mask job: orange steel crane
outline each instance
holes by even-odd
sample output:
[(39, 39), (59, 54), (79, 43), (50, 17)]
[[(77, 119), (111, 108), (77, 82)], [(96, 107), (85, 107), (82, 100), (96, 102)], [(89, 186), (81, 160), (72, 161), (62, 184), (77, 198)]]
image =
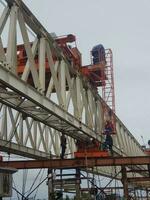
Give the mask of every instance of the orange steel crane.
[[(109, 131), (110, 135), (116, 133), (115, 119), (114, 115), (115, 111), (115, 101), (114, 88), (113, 65), (113, 57), (111, 49), (104, 49), (103, 45), (98, 45), (94, 47), (91, 52), (91, 64), (86, 66), (82, 66), (82, 59), (81, 54), (77, 47), (76, 42), (76, 37), (71, 34), (63, 36), (57, 37), (54, 38), (61, 50), (62, 50), (65, 57), (71, 65), (72, 62), (76, 70), (78, 70), (91, 84), (95, 89), (101, 88), (102, 92), (101, 93), (103, 100), (107, 103), (103, 105), (104, 114), (104, 134), (109, 134), (105, 130)], [(81, 144), (77, 143), (78, 150), (75, 153), (75, 157), (86, 157), (84, 156), (93, 157), (105, 157), (109, 155), (107, 150), (101, 150), (100, 144), (95, 140), (88, 144)], [(20, 76), (23, 72), (27, 59), (27, 57), (24, 45), (17, 45), (17, 55), (18, 65), (17, 72)], [(47, 58), (45, 59), (46, 67), (46, 73), (47, 79), (46, 77), (47, 82), (46, 87), (48, 87), (48, 81), (51, 74)], [(39, 68), (38, 55), (35, 55), (35, 62), (37, 69)], [(28, 83), (33, 85), (33, 80), (29, 75)], [(56, 60), (58, 59), (54, 54), (52, 59)], [(32, 42), (31, 45), (32, 47)], [(67, 90), (67, 85), (66, 88)]]
[[(92, 49), (91, 54), (91, 64), (86, 66), (82, 66), (82, 59), (81, 54), (76, 45), (76, 38), (74, 35), (70, 34), (65, 36), (56, 37), (55, 40), (63, 52), (65, 56), (70, 63), (73, 62), (76, 69), (80, 71), (91, 83), (94, 87), (102, 87), (102, 97), (103, 99), (106, 103), (112, 110), (115, 114), (115, 100), (114, 87), (113, 66), (113, 57), (111, 49), (107, 49), (105, 50), (102, 46), (103, 45), (98, 45)], [(25, 45), (18, 45), (17, 48), (18, 71), (18, 74), (22, 74), (27, 58), (26, 52), (24, 46)], [(35, 57), (35, 61), (37, 69), (38, 67), (38, 60), (36, 55)], [(47, 59), (46, 62), (47, 63), (46, 67), (47, 73), (49, 69)], [(74, 47), (71, 46), (70, 43), (75, 43)], [(100, 50), (99, 46), (101, 46), (102, 47)], [(32, 47), (32, 42), (31, 45)]]

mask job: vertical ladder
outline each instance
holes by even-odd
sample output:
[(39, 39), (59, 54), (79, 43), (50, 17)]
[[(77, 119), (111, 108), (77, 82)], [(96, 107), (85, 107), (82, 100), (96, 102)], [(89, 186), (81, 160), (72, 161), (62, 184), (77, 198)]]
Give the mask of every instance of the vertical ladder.
[[(102, 65), (99, 69), (99, 76), (101, 84), (97, 86), (101, 88), (102, 89), (98, 90), (103, 99), (106, 104), (103, 104), (104, 116), (104, 127), (107, 125), (105, 124), (110, 124), (113, 129), (112, 134), (116, 133), (116, 129), (115, 112), (115, 97), (114, 86), (114, 82), (113, 63), (113, 55), (111, 49), (105, 49), (105, 54), (104, 56), (101, 52), (101, 49), (96, 49), (98, 50), (95, 50), (97, 54), (95, 59), (98, 59), (95, 61), (100, 62), (95, 64), (94, 64), (92, 51), (91, 54), (91, 62), (93, 67), (97, 65), (102, 64)], [(105, 128), (103, 129), (105, 130)]]
[(105, 84), (102, 85), (102, 97), (103, 99), (106, 103), (112, 110), (115, 114), (115, 100), (114, 83), (113, 66), (113, 55), (111, 49), (107, 49), (106, 48), (105, 53), (106, 64), (104, 72), (105, 76)]

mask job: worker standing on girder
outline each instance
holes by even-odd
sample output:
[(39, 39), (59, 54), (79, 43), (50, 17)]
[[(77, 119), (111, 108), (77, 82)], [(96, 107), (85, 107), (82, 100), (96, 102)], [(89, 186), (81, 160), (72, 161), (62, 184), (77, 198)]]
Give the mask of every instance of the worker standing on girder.
[(113, 153), (113, 149), (112, 151), (113, 144), (113, 140), (111, 135), (110, 134), (106, 134), (105, 142), (103, 144), (103, 148), (104, 150), (109, 149), (111, 153), (112, 155)]
[(64, 157), (66, 149), (66, 143), (67, 145), (66, 140), (66, 138), (64, 134), (62, 133), (60, 140), (61, 146), (61, 154), (60, 155), (61, 159), (64, 159)]

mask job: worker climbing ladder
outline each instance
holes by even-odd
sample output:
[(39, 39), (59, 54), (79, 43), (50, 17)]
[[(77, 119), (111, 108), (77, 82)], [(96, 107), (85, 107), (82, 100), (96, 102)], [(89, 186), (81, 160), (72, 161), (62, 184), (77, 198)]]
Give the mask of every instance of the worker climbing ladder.
[[(104, 101), (103, 107), (104, 119), (104, 126), (103, 131), (105, 135), (110, 135), (116, 133), (116, 129), (115, 114), (115, 100), (114, 85), (113, 66), (113, 57), (111, 49), (104, 49), (103, 45), (100, 44), (92, 48), (91, 54), (92, 68), (95, 69), (96, 67), (97, 71), (92, 71), (91, 75), (95, 75), (94, 83), (96, 83), (96, 87), (99, 89), (100, 88), (102, 89), (98, 90)], [(96, 78), (99, 77), (98, 79)]]
[[(105, 126), (109, 127), (110, 130), (111, 128), (110, 134), (112, 134), (116, 133), (116, 129), (115, 112), (115, 99), (114, 82), (113, 64), (113, 57), (112, 50), (110, 49), (105, 49), (105, 60), (106, 62), (104, 70), (104, 84), (102, 84), (102, 97), (106, 104), (103, 106), (104, 112), (104, 118)], [(106, 106), (108, 105), (109, 107)]]

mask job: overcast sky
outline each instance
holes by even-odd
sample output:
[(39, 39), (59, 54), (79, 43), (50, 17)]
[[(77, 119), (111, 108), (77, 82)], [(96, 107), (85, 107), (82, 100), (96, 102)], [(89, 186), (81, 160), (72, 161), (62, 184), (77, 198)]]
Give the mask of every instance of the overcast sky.
[(90, 51), (92, 47), (100, 43), (104, 45), (105, 48), (110, 48), (113, 50), (114, 60), (116, 108), (116, 113), (121, 120), (131, 132), (138, 140), (142, 145), (141, 134), (144, 138), (144, 142), (147, 143), (147, 140), (150, 139), (150, 130), (149, 126), (150, 122), (150, 49), (150, 0), (77, 0), (73, 1), (69, 0), (23, 0), (25, 2), (43, 25), (49, 32), (54, 32), (58, 35), (73, 34), (77, 36), (77, 44), (82, 54), (84, 64), (88, 64), (90, 60)]
[(28, 0), (23, 0), (49, 32), (54, 32), (58, 35), (63, 35), (71, 33), (76, 35), (77, 39), (77, 44), (82, 54), (84, 64), (88, 64), (90, 60), (90, 51), (94, 45), (101, 43), (107, 48), (111, 48), (113, 50), (114, 60), (116, 108), (116, 113), (126, 126), (137, 139), (142, 144), (141, 135), (144, 137), (145, 144), (149, 138), (150, 140), (150, 131), (149, 127), (150, 121), (150, 92), (149, 94), (150, 86), (150, 50), (150, 0), (112, 0), (78, 0), (74, 1), (68, 0), (38, 0), (34, 1)]

